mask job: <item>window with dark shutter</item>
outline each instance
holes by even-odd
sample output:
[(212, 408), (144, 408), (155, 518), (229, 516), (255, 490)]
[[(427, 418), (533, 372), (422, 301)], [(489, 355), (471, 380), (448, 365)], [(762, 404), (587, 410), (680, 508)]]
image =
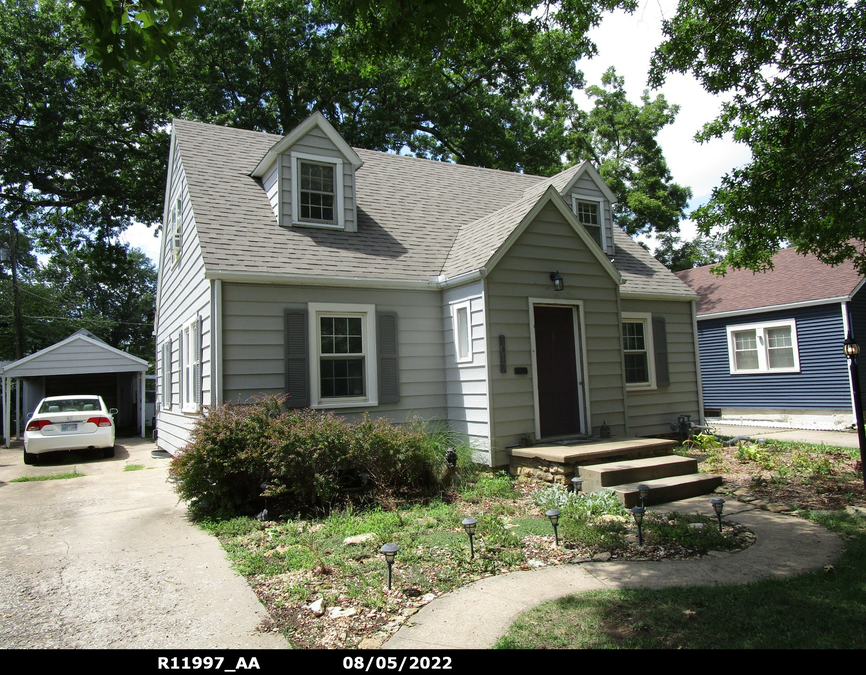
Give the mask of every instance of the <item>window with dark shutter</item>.
[(397, 315), (393, 312), (377, 312), (378, 334), (378, 373), (379, 403), (396, 403), (400, 400), (399, 382), (397, 326)]
[(308, 313), (305, 308), (285, 309), (285, 358), (286, 392), (290, 397), (286, 402), (286, 406), (296, 408), (310, 406), (309, 382), (307, 325)]

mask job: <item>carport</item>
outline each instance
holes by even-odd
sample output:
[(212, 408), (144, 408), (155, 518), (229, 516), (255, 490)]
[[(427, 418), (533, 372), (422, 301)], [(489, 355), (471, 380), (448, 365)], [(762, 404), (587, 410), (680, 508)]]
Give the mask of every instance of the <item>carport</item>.
[(102, 396), (109, 408), (117, 408), (116, 426), (140, 426), (141, 436), (145, 436), (145, 374), (149, 366), (147, 362), (110, 346), (85, 330), (80, 330), (60, 342), (2, 367), (3, 433), (6, 448), (10, 446), (12, 431), (11, 427), (13, 403), (11, 393), (13, 379), (18, 382), (15, 406), (18, 412), (19, 434), (23, 411), (32, 412), (41, 399), (47, 396), (75, 394), (96, 394)]

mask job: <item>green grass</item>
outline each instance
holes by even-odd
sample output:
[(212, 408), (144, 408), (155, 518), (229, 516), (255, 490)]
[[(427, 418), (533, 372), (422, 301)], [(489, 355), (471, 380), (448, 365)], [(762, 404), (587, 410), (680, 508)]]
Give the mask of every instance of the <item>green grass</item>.
[(592, 592), (567, 597), (541, 605), (522, 615), (495, 647), (499, 649), (679, 649), (792, 649), (799, 648), (830, 649), (861, 648), (866, 641), (866, 521), (838, 512), (812, 513), (811, 518), (847, 538), (846, 549), (841, 559), (832, 566), (788, 580), (765, 580), (744, 585), (657, 590), (637, 589)]
[(67, 479), (81, 477), (85, 475), (77, 471), (77, 469), (74, 469), (70, 472), (57, 473), (34, 476), (25, 476), (8, 481), (12, 483), (31, 482)]
[(125, 472), (129, 472), (142, 470), (145, 468), (144, 465), (138, 464), (126, 464), (123, 469)]

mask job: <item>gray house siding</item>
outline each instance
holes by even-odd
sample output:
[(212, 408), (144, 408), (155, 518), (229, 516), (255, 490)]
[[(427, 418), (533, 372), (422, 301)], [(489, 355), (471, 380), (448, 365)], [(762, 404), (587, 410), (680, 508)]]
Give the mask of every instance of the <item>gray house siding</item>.
[[(489, 453), (490, 447), (489, 400), (487, 389), (487, 340), (485, 328), (485, 311), (482, 281), (443, 291), (444, 360), (445, 365), (447, 416), (451, 429), (465, 437), (475, 449)], [(470, 355), (462, 361), (458, 360), (455, 335), (454, 317), (458, 307), (468, 309)]]
[(695, 357), (694, 331), (691, 302), (622, 298), (622, 313), (651, 313), (653, 318), (664, 317), (667, 347), (667, 360), (670, 385), (664, 386), (660, 381), (655, 389), (627, 389), (627, 397), (630, 431), (632, 435), (641, 436), (670, 433), (670, 422), (675, 421), (680, 414), (689, 414), (695, 422), (700, 418), (698, 391), (698, 370)]
[(417, 416), (427, 420), (446, 420), (446, 386), (443, 368), (444, 351), (442, 338), (443, 326), (441, 292), (407, 291), (224, 283), (222, 289), (223, 354), (222, 358), (223, 398), (229, 403), (245, 403), (257, 396), (292, 394), (285, 391), (285, 310), (317, 303), (360, 305), (375, 305), (377, 312), (389, 311), (397, 314), (400, 402), (364, 407), (328, 407), (340, 414), (352, 417), (367, 411), (374, 416), (386, 416), (395, 421), (401, 421)]
[[(517, 445), (524, 434), (536, 435), (535, 395), (533, 381), (532, 329), (533, 321), (530, 315), (530, 298), (558, 304), (569, 301), (582, 305), (585, 352), (583, 361), (587, 368), (583, 378), (590, 411), (589, 426), (595, 435), (604, 421), (611, 426), (614, 434), (622, 436), (626, 433), (617, 285), (558, 211), (549, 203), (543, 208), (485, 280), (487, 297), (488, 335), (497, 347), (499, 335), (505, 335), (507, 371), (501, 374), (498, 347), (488, 350), (488, 369), (490, 382), (494, 453), (493, 465), (507, 464), (506, 447)], [(549, 274), (558, 270), (564, 279), (565, 289), (555, 292)], [(515, 367), (527, 368), (527, 374), (515, 374)]]
[[(851, 410), (851, 401), (848, 380), (847, 363), (842, 351), (843, 333), (843, 319), (840, 303), (830, 304), (735, 317), (699, 320), (698, 325), (705, 408), (719, 408), (817, 410)], [(726, 327), (790, 319), (796, 320), (796, 326), (800, 372), (776, 373), (731, 374), (730, 369)]]
[[(204, 266), (190, 198), (190, 189), (208, 189), (208, 185), (188, 186), (181, 157), (176, 148), (172, 160), (162, 244), (156, 329), (157, 367), (157, 400), (159, 404), (157, 416), (157, 445), (173, 453), (187, 444), (189, 434), (199, 416), (196, 412), (184, 411), (183, 362), (182, 337), (185, 327), (200, 319), (201, 329), (200, 344), (201, 400), (204, 405), (212, 405), (211, 384), (211, 337), (210, 282), (204, 278)], [(169, 232), (170, 214), (178, 196), (183, 202), (181, 225), (182, 249), (176, 263), (173, 257)], [(170, 391), (164, 391), (162, 370), (169, 367)], [(169, 345), (170, 359), (166, 364), (163, 355), (164, 345)]]

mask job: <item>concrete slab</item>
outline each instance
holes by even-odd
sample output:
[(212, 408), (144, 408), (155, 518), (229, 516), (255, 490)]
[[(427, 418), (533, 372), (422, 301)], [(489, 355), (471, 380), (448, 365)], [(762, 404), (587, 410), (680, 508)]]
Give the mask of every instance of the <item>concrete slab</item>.
[(541, 444), (525, 448), (521, 447), (508, 448), (511, 456), (569, 464), (590, 461), (597, 461), (607, 457), (626, 455), (636, 455), (641, 452), (648, 454), (668, 452), (679, 443), (663, 439), (623, 439), (619, 440), (591, 441), (567, 445), (553, 444), (545, 445)]
[(843, 447), (859, 447), (858, 434), (854, 431), (828, 431), (787, 429), (781, 428), (739, 425), (711, 424), (716, 434), (730, 437), (745, 436), (755, 439), (760, 438), (775, 439), (777, 440)]
[[(232, 570), (217, 540), (189, 522), (186, 510), (166, 480), (169, 460), (150, 458), (155, 445), (139, 439), (120, 439), (114, 459), (97, 459), (85, 455), (54, 457), (39, 466), (24, 466), (20, 447), (0, 450), (0, 617), (0, 648), (216, 649), (287, 648), (287, 642), (278, 634), (258, 630), (268, 614), (244, 579)], [(19, 476), (66, 472), (76, 468), (85, 477), (41, 482), (9, 483)], [(123, 471), (130, 464), (144, 467), (138, 471)]]

